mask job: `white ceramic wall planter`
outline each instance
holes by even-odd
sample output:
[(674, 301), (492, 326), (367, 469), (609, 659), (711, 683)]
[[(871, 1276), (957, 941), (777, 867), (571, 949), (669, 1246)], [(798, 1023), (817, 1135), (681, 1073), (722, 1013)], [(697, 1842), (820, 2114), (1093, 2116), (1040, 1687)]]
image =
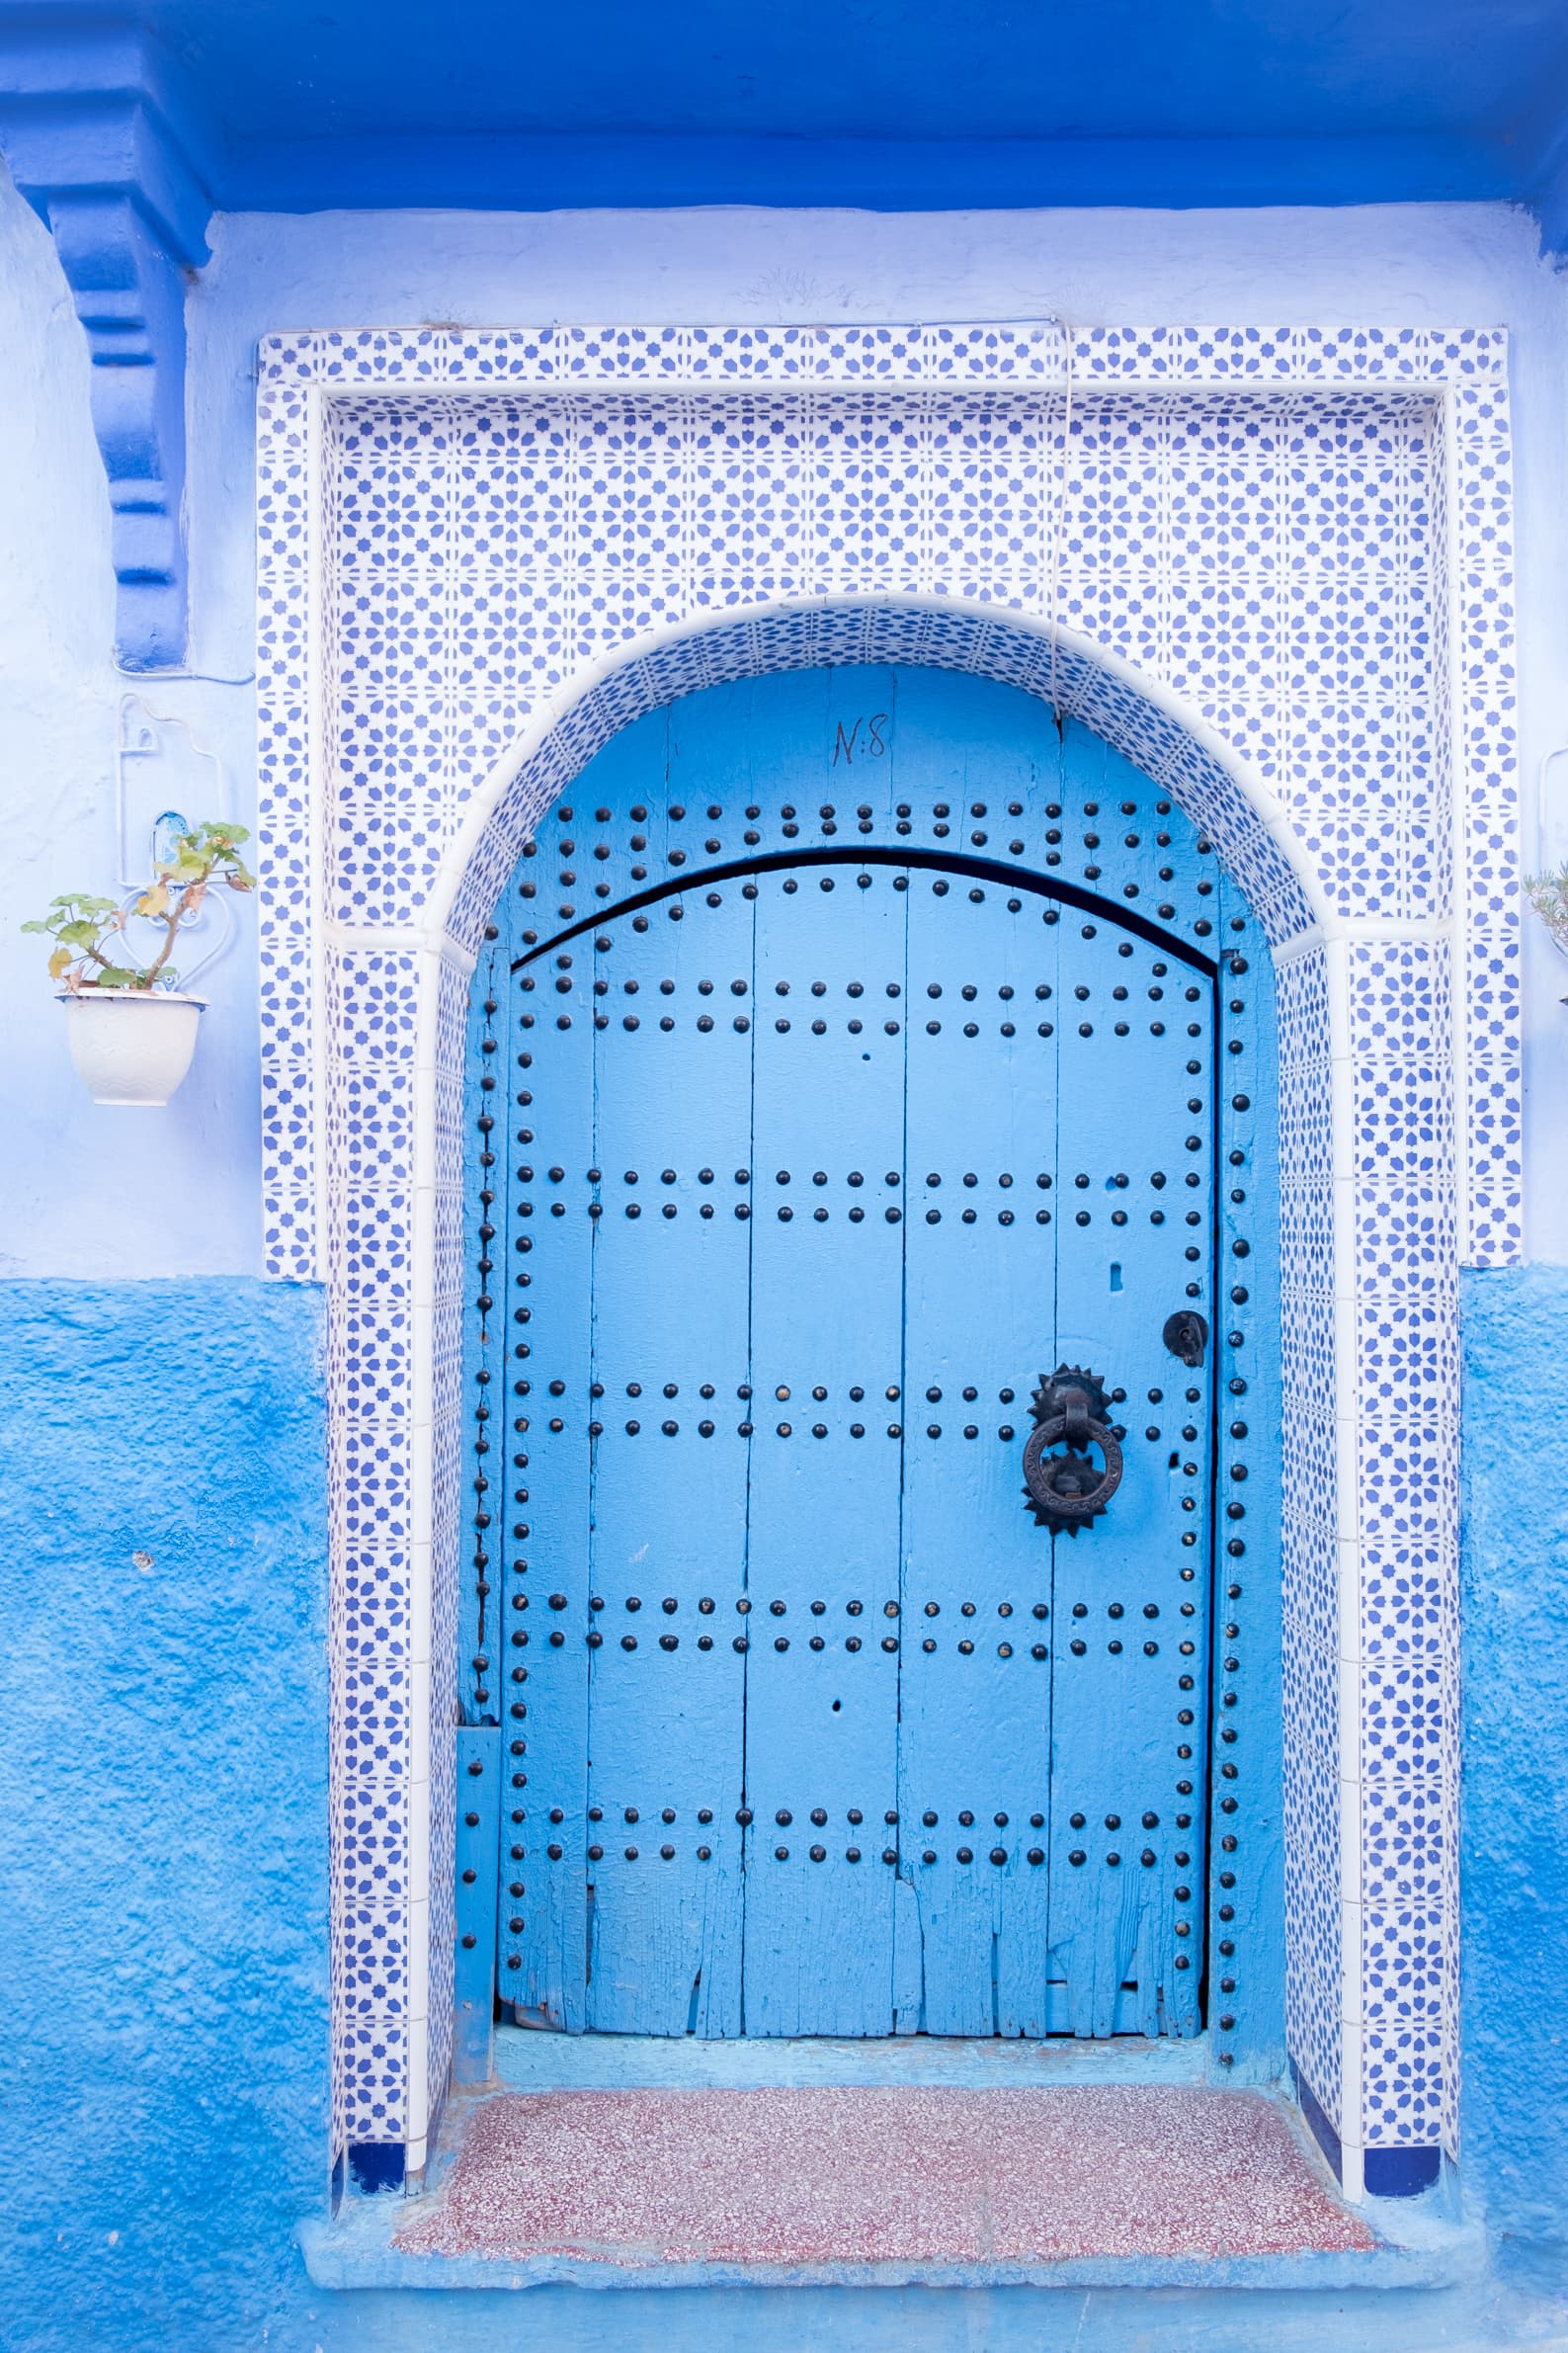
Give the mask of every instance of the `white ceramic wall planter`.
[(183, 1082), (192, 1061), (201, 1016), (207, 1001), (189, 994), (136, 990), (61, 991), (72, 1062), (96, 1104), (164, 1107)]

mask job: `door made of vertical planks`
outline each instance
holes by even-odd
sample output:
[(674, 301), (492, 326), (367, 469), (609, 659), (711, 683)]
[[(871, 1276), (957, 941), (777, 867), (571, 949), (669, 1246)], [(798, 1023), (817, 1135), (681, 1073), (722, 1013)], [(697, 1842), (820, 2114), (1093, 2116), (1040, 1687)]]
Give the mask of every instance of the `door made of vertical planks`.
[[(713, 838), (673, 876), (669, 739), (639, 731), (596, 760), (546, 845), (568, 888), (594, 854), (611, 903), (547, 919), (526, 863), (490, 967), (486, 1050), (506, 1057), (508, 1141), (484, 1216), (505, 1238), (506, 1401), (521, 1478), (495, 1636), (518, 1799), (503, 1829), (497, 1982), (520, 2016), (567, 2030), (709, 2037), (1193, 2033), (1200, 2022), (1212, 1436), (1212, 1352), (1173, 1353), (1166, 1326), (1180, 1312), (1214, 1321), (1216, 966), (1151, 919), (1017, 859), (1014, 886), (962, 845), (804, 843), (769, 766), (797, 773), (800, 731), (821, 725), (824, 768), (846, 765), (810, 683), (779, 701), (779, 730), (699, 762)], [(1022, 1480), (1035, 1386), (1062, 1365), (1103, 1382), (1125, 1467), (1106, 1512), (1074, 1535), (1038, 1523)], [(954, 794), (977, 809), (1025, 792), (1060, 816), (1060, 774), (968, 735)], [(1117, 825), (1166, 863), (1207, 854), (1146, 780), (1120, 769)], [(873, 808), (907, 836), (916, 773), (883, 710)]]

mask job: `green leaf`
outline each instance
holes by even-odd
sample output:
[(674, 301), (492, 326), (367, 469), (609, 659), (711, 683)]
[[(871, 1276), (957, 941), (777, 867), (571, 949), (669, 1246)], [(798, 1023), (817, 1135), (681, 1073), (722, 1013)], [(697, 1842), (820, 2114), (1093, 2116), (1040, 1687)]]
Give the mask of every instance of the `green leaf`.
[(96, 985), (101, 988), (132, 988), (143, 984), (143, 976), (139, 969), (110, 966), (100, 970), (96, 977)]

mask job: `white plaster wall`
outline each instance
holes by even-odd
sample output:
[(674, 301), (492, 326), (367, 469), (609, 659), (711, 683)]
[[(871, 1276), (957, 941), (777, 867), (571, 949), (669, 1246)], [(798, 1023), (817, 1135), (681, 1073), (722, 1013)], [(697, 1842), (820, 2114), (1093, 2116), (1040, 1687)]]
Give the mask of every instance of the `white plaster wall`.
[[(63, 1050), (63, 1023), (43, 971), (46, 943), (19, 936), (19, 924), (65, 888), (111, 891), (116, 869), (115, 751), (119, 699), (131, 686), (113, 670), (115, 609), (107, 496), (89, 417), (87, 350), (48, 235), (0, 174), (0, 852), (6, 875), (0, 914), (0, 1276), (60, 1274), (86, 1277), (256, 1270), (259, 1247), (253, 921), (242, 923), (239, 947), (214, 972), (213, 1006), (194, 1076), (168, 1113), (92, 1107), (73, 1076)], [(205, 737), (223, 746), (238, 807), (254, 800), (251, 707), (243, 694), (170, 682), (149, 695), (155, 708), (189, 714)]]
[[(1541, 841), (1535, 781), (1568, 729), (1568, 279), (1538, 262), (1530, 219), (1499, 205), (1251, 212), (1078, 211), (914, 215), (728, 210), (515, 216), (410, 212), (226, 216), (213, 223), (214, 258), (189, 297), (193, 668), (235, 678), (251, 668), (253, 346), (264, 331), (313, 326), (599, 320), (952, 319), (1060, 315), (1074, 320), (1505, 324), (1513, 331), (1520, 540), (1521, 761), (1527, 862), (1568, 857), (1568, 753), (1552, 765)], [(16, 940), (15, 916), (66, 885), (95, 886), (113, 855), (112, 754), (119, 682), (106, 658), (112, 630), (106, 510), (87, 414), (85, 356), (43, 232), (8, 188), (0, 200), (0, 287), (9, 332), (0, 339), (0, 507), (12, 525), (0, 553), (0, 809), (21, 853), (20, 898), (0, 934), (0, 975), (20, 992), (22, 1010), (0, 1039), (6, 1096), (19, 1092), (27, 1127), (11, 1133), (0, 1271), (103, 1276), (257, 1269), (253, 935), (210, 975), (213, 1006), (195, 1077), (168, 1114), (93, 1110), (71, 1087), (33, 942)], [(1537, 938), (1531, 948), (1527, 1014), (1527, 1234), (1531, 1256), (1568, 1262), (1568, 966)], [(235, 814), (248, 815), (254, 791), (249, 690), (170, 680), (144, 692), (156, 710), (183, 716), (229, 770)]]

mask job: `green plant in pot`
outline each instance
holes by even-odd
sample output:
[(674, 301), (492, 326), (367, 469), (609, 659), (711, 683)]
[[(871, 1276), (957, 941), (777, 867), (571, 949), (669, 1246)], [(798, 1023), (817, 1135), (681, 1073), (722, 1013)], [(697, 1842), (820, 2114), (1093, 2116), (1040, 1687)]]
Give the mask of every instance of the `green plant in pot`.
[(1568, 861), (1554, 873), (1525, 878), (1523, 885), (1527, 902), (1546, 927), (1558, 949), (1568, 957)]
[(1568, 955), (1568, 861), (1557, 872), (1525, 879), (1523, 886), (1531, 908), (1546, 926), (1558, 948)]
[[(42, 918), (25, 923), (22, 930), (50, 937), (49, 975), (65, 984), (58, 997), (65, 1009), (72, 1061), (96, 1102), (159, 1107), (169, 1101), (189, 1070), (205, 999), (179, 990), (172, 958), (181, 927), (194, 917), (213, 885), (248, 893), (256, 882), (239, 854), (247, 829), (220, 821), (204, 821), (176, 837), (171, 858), (158, 863), (148, 887), (124, 901), (75, 891), (57, 895)], [(147, 953), (138, 959), (133, 924), (147, 943)]]

